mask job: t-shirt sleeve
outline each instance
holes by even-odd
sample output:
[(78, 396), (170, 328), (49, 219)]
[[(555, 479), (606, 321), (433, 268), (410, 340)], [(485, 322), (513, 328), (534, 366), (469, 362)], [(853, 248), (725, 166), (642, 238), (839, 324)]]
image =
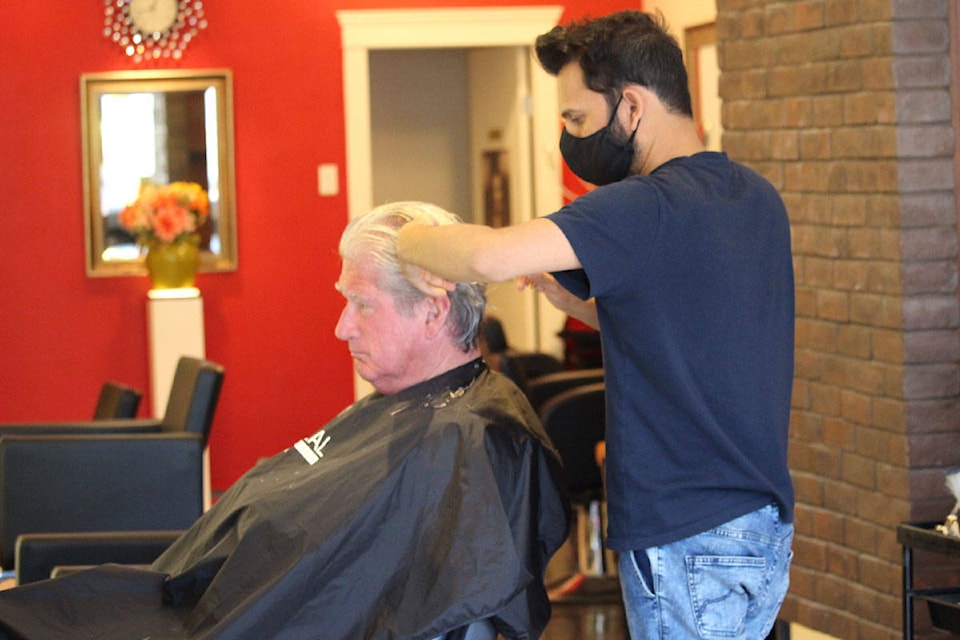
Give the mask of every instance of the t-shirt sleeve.
[(547, 217), (559, 227), (570, 243), (583, 269), (553, 273), (562, 285), (575, 295), (584, 299), (611, 292), (624, 283), (625, 270), (636, 271), (642, 264), (654, 245), (659, 224), (656, 192), (639, 179), (629, 178), (620, 182), (597, 189), (582, 196)]

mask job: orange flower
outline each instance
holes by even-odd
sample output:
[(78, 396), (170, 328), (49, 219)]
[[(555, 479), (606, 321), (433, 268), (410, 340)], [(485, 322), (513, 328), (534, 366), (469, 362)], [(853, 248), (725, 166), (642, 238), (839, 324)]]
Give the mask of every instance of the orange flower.
[(140, 243), (145, 244), (152, 240), (168, 243), (175, 243), (196, 232), (205, 221), (209, 214), (209, 199), (204, 189), (197, 183), (175, 182), (165, 186), (158, 186), (148, 183), (143, 183), (140, 188), (137, 199), (122, 210), (119, 216), (120, 225), (136, 234)]

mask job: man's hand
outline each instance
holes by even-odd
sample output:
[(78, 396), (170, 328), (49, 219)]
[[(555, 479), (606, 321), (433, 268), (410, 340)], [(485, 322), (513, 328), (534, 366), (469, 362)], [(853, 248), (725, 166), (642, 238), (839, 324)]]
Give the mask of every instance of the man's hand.
[(518, 291), (530, 287), (543, 294), (553, 306), (571, 316), (585, 323), (595, 329), (599, 329), (599, 322), (594, 299), (584, 301), (572, 294), (563, 287), (550, 275), (546, 273), (541, 273), (524, 276), (517, 279)]
[[(408, 280), (420, 291), (431, 296), (444, 296), (456, 288), (456, 283), (445, 279), (414, 264), (401, 260), (403, 271)], [(404, 226), (438, 226), (436, 222), (429, 217), (420, 215)]]
[(407, 278), (417, 289), (426, 294), (434, 297), (443, 296), (452, 291), (456, 288), (456, 283), (452, 282), (425, 270), (420, 267), (410, 263), (402, 262), (402, 266), (404, 273)]

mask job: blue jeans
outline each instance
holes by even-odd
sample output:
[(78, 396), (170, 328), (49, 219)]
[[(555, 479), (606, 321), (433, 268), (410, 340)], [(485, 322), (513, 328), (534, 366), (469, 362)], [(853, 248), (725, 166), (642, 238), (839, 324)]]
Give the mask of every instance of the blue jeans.
[(776, 506), (771, 505), (733, 520), (706, 532), (663, 546), (619, 554), (619, 572), (631, 640), (760, 640), (766, 637), (775, 621), (788, 587), (793, 525), (781, 522)]

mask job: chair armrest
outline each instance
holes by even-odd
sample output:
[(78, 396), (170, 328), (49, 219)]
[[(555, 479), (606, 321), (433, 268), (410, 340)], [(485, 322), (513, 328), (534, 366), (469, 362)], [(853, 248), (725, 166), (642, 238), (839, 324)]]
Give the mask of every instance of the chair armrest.
[(44, 435), (71, 434), (84, 435), (121, 433), (157, 433), (161, 431), (161, 421), (157, 419), (112, 419), (108, 420), (64, 421), (12, 423), (0, 423), (0, 436), (8, 435)]
[(80, 436), (76, 435), (0, 436), (0, 567), (13, 569), (15, 541), (20, 534), (37, 533), (187, 529), (202, 513), (203, 442), (199, 435), (186, 433), (163, 433), (135, 436), (105, 435)]
[(50, 578), (55, 567), (68, 566), (87, 566), (107, 563), (128, 564), (150, 564), (181, 535), (183, 531), (135, 531), (131, 532), (102, 532), (47, 534), (28, 534), (19, 536), (16, 545), (16, 576), (18, 585)]

